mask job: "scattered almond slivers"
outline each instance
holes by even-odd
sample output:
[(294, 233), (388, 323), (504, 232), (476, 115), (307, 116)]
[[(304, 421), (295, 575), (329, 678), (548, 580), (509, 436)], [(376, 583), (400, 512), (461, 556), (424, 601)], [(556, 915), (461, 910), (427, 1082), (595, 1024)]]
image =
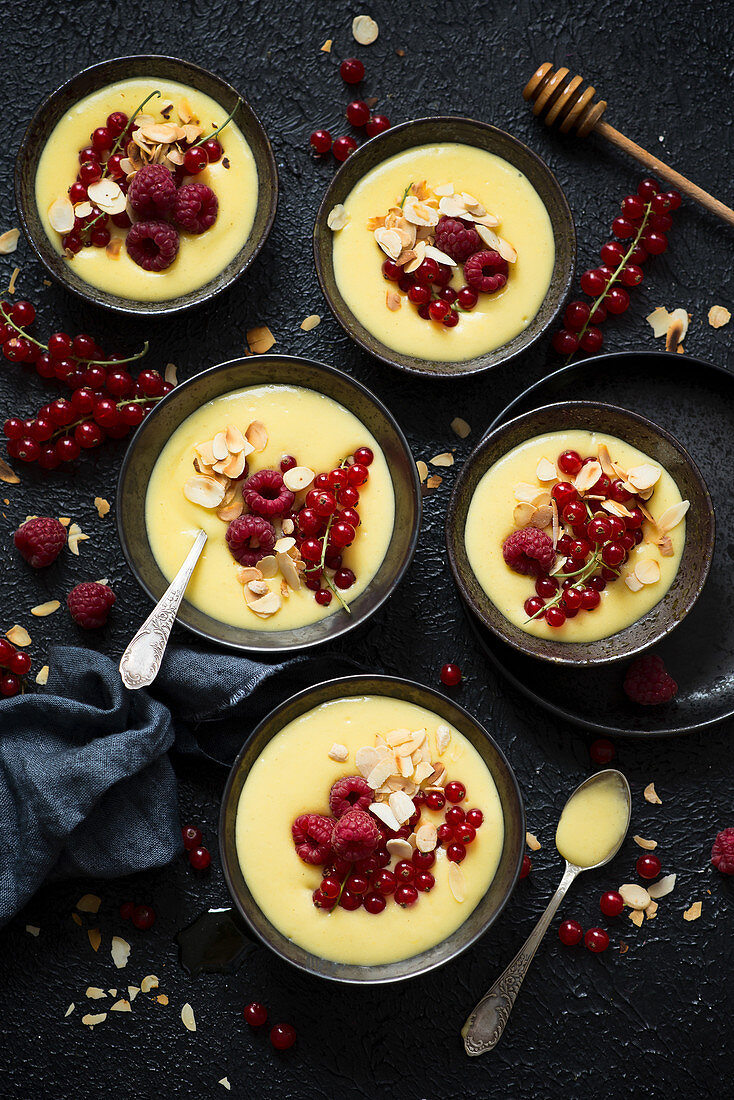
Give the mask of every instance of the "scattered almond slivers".
[(225, 487), (213, 478), (203, 475), (194, 475), (185, 482), (183, 489), (185, 497), (191, 502), (210, 509), (218, 507), (222, 503), (225, 493)]
[(76, 909), (81, 912), (96, 914), (99, 910), (101, 903), (101, 899), (99, 896), (91, 894), (84, 894), (79, 900), (76, 905)]
[(635, 883), (627, 883), (620, 886), (618, 890), (623, 899), (626, 906), (632, 909), (639, 910), (644, 910), (649, 906), (651, 899), (649, 892), (643, 887)]
[(656, 583), (660, 580), (661, 573), (659, 563), (654, 559), (648, 558), (637, 562), (634, 569), (634, 574), (638, 581), (643, 585), (648, 585)]
[(4, 459), (0, 458), (0, 481), (1, 481), (7, 484), (20, 484), (20, 478)]
[(100, 518), (104, 518), (110, 511), (110, 503), (104, 498), (98, 496), (94, 498), (94, 505)]
[(103, 1022), (107, 1017), (107, 1012), (97, 1014), (87, 1014), (82, 1017), (82, 1023), (91, 1028)]
[(453, 862), (449, 862), (448, 867), (448, 880), (449, 888), (453, 896), (458, 903), (463, 903), (466, 895), (464, 875), (458, 863)]
[(417, 460), (416, 465), (421, 483), (425, 481), (428, 475), (428, 468), (426, 463), (422, 460)]
[(658, 842), (653, 840), (643, 838), (636, 834), (633, 838), (634, 842), (640, 847), (646, 850), (654, 850), (657, 846)]
[(643, 793), (645, 800), (652, 804), (662, 805), (662, 802), (655, 789), (654, 783), (651, 783), (646, 786)]
[(352, 24), (352, 33), (355, 40), (361, 45), (370, 45), (376, 40), (379, 34), (379, 27), (375, 20), (366, 15), (359, 15), (354, 18)]
[(45, 685), (48, 681), (49, 672), (50, 670), (48, 665), (43, 665), (36, 675), (35, 680), (36, 683), (41, 686)]
[(437, 729), (436, 734), (436, 742), (438, 754), (441, 755), (445, 752), (449, 745), (451, 740), (451, 731), (450, 727), (444, 724), (440, 724)]
[(37, 617), (45, 617), (55, 612), (60, 606), (60, 600), (52, 600), (43, 604), (37, 605), (31, 609), (31, 614)]
[(663, 534), (675, 528), (682, 521), (690, 507), (690, 503), (687, 499), (672, 505), (667, 509), (663, 513), (658, 519), (656, 524), (658, 528)]
[(539, 481), (544, 482), (555, 481), (557, 477), (557, 470), (555, 464), (543, 456), (539, 461), (536, 467), (536, 475)]
[(90, 536), (82, 532), (78, 524), (72, 523), (69, 528), (67, 543), (70, 550), (74, 555), (79, 556), (79, 542), (88, 540)]
[(337, 232), (345, 227), (350, 222), (350, 217), (343, 204), (337, 204), (332, 208), (327, 217), (327, 225), (332, 231)]
[(315, 472), (308, 467), (304, 466), (296, 466), (286, 472), (283, 476), (283, 481), (286, 487), (291, 491), (295, 493), (307, 488), (313, 483), (315, 476)]
[[(711, 307), (708, 313), (708, 324), (715, 329), (720, 328), (728, 324), (731, 319), (731, 312), (725, 307), (718, 305)], [(2, 237), (0, 237), (0, 245), (2, 241)], [(19, 232), (16, 230), (11, 232)]]
[(140, 984), (140, 989), (144, 994), (149, 992), (159, 986), (159, 980), (156, 976), (151, 974), (144, 977)]
[(131, 949), (129, 943), (120, 937), (112, 936), (111, 953), (116, 968), (124, 968), (127, 964)]
[(397, 861), (404, 860), (408, 860), (412, 858), (413, 847), (407, 839), (399, 838), (392, 838), (387, 841), (385, 846), (393, 859)]
[(657, 900), (670, 894), (674, 889), (677, 877), (677, 874), (669, 874), (651, 884), (647, 889), (649, 894), (652, 899)]
[(429, 852), (435, 850), (437, 843), (437, 828), (431, 823), (427, 823), (419, 827), (416, 831), (416, 846), (419, 851), (424, 852)]
[(702, 911), (702, 901), (695, 901), (688, 909), (684, 911), (683, 916), (684, 920), (689, 921), (689, 922), (700, 918)]
[(182, 1008), (181, 1013), (181, 1018), (184, 1025), (189, 1031), (193, 1032), (197, 1031), (195, 1018), (193, 1010), (190, 1004), (186, 1003)]
[(430, 464), (437, 467), (451, 467), (454, 463), (454, 455), (450, 452), (446, 452), (437, 455), (429, 460)]
[(252, 354), (263, 354), (270, 350), (276, 341), (270, 329), (266, 326), (257, 326), (247, 331), (246, 338), (249, 349)]
[(308, 316), (301, 322), (300, 327), (303, 331), (308, 332), (316, 328), (321, 323), (321, 317), (315, 313)]
[(16, 646), (25, 647), (31, 645), (31, 638), (26, 629), (17, 623), (6, 632), (6, 638)]
[(69, 233), (74, 227), (76, 215), (72, 204), (67, 195), (56, 199), (51, 205), (48, 212), (49, 223), (56, 232), (63, 234)]
[(528, 848), (533, 851), (537, 851), (541, 849), (541, 845), (536, 836), (530, 832), (526, 832), (526, 844)]
[(642, 910), (636, 909), (629, 913), (629, 919), (639, 928), (641, 927), (644, 921), (644, 911)]
[(16, 251), (20, 232), (17, 228), (0, 233), (0, 255), (7, 255)]

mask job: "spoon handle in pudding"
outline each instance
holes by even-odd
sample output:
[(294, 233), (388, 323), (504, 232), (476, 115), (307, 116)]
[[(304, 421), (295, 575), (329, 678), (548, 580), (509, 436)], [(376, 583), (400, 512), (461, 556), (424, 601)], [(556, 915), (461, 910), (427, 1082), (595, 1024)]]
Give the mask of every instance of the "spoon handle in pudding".
[(202, 528), (197, 534), (193, 544), (181, 567), (166, 591), (124, 651), (119, 666), (121, 677), (125, 686), (131, 689), (138, 689), (150, 685), (157, 676), (172, 627), (187, 586), (207, 538), (206, 533)]
[(549, 925), (568, 889), (581, 869), (567, 862), (561, 882), (543, 914), (523, 946), (503, 973), (472, 1011), (462, 1030), (466, 1053), (471, 1056), (478, 1056), (494, 1048), (502, 1035), (518, 992), (532, 960)]

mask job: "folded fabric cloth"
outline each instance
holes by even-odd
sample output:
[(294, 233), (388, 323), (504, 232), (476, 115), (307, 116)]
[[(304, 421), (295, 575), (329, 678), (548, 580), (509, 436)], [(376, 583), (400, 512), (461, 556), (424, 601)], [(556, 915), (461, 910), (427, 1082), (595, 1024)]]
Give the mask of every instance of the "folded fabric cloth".
[(169, 646), (159, 676), (149, 690), (130, 691), (123, 686), (116, 663), (93, 650), (61, 646), (51, 650), (49, 680), (43, 691), (6, 700), (0, 706), (0, 817), (4, 834), (0, 854), (0, 927), (22, 908), (47, 877), (76, 876), (115, 877), (167, 864), (181, 848), (175, 777), (168, 750), (202, 754), (225, 765), (231, 763), (251, 730), (273, 707), (297, 691), (326, 679), (360, 670), (354, 662), (331, 653), (267, 664), (244, 657)]

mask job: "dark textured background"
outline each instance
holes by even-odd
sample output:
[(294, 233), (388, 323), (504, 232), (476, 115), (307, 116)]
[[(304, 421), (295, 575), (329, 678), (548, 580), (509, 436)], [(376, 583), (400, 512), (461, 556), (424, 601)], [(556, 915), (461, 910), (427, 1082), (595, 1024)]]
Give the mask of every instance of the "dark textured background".
[[(359, 991), (315, 982), (256, 948), (236, 974), (188, 979), (178, 965), (172, 936), (206, 906), (228, 904), (217, 856), (209, 877), (198, 879), (182, 861), (162, 872), (116, 883), (70, 883), (44, 889), (0, 935), (0, 1094), (4, 1097), (214, 1097), (228, 1095), (216, 1081), (227, 1073), (235, 1097), (545, 1098), (732, 1095), (731, 885), (707, 865), (716, 830), (734, 822), (729, 728), (653, 745), (619, 743), (618, 760), (634, 787), (633, 831), (658, 838), (664, 869), (679, 873), (678, 888), (640, 932), (625, 919), (611, 922), (612, 947), (602, 957), (563, 948), (552, 933), (542, 945), (498, 1051), (475, 1062), (465, 1058), (458, 1032), (467, 1012), (519, 947), (560, 877), (561, 863), (552, 845), (554, 822), (565, 795), (590, 770), (585, 737), (561, 726), (500, 683), (468, 632), (445, 563), (442, 526), (452, 473), (427, 502), (418, 556), (403, 587), (350, 650), (369, 666), (435, 684), (443, 660), (458, 660), (466, 677), (455, 697), (478, 715), (509, 755), (525, 794), (529, 826), (543, 841), (531, 878), (520, 884), (497, 928), (467, 955), (425, 979), (395, 987)], [(334, 163), (310, 160), (307, 134), (319, 124), (339, 134), (349, 93), (338, 76), (339, 59), (357, 53), (368, 67), (363, 89), (394, 122), (429, 113), (462, 113), (495, 123), (529, 142), (559, 174), (578, 223), (581, 267), (592, 264), (619, 201), (640, 179), (640, 169), (600, 143), (558, 138), (534, 121), (519, 92), (532, 69), (548, 57), (590, 77), (611, 101), (608, 120), (726, 201), (731, 201), (731, 51), (722, 20), (731, 3), (698, 18), (685, 0), (575, 2), (522, 0), (513, 5), (475, 2), (348, 5), (323, 2), (157, 2), (46, 4), (42, 11), (2, 0), (2, 95), (7, 128), (0, 149), (1, 231), (16, 224), (11, 187), (14, 154), (21, 131), (41, 98), (85, 64), (128, 52), (177, 52), (231, 80), (251, 102), (271, 136), (281, 178), (281, 202), (274, 232), (248, 276), (211, 306), (167, 323), (133, 325), (84, 307), (56, 287), (47, 287), (26, 246), (0, 262), (3, 285), (17, 261), (23, 268), (17, 290), (41, 307), (36, 331), (91, 331), (111, 350), (151, 338), (150, 366), (175, 361), (181, 378), (242, 351), (246, 328), (266, 321), (278, 339), (276, 350), (313, 356), (354, 374), (388, 403), (420, 458), (457, 445), (448, 422), (463, 414), (474, 431), (456, 450), (460, 460), (503, 404), (555, 362), (545, 342), (523, 361), (475, 381), (438, 386), (380, 368), (350, 344), (320, 299), (311, 257), (311, 223)], [(98, 494), (112, 499), (122, 445), (111, 444), (59, 475), (24, 472), (22, 486), (6, 487), (0, 546), (3, 630), (18, 620), (31, 630), (35, 671), (49, 642), (79, 637), (62, 610), (47, 620), (31, 620), (28, 608), (82, 581), (107, 575), (119, 597), (110, 625), (99, 640), (81, 639), (116, 656), (148, 608), (123, 564), (110, 517), (99, 521), (91, 500)], [(712, 303), (732, 304), (731, 231), (687, 202), (676, 218), (670, 251), (652, 264), (627, 316), (605, 325), (606, 348), (654, 347), (644, 316), (654, 305), (686, 306), (694, 316), (686, 347), (693, 354), (725, 362), (734, 329), (711, 330), (704, 319)], [(72, 515), (93, 538), (44, 574), (26, 571), (10, 549), (10, 533), (28, 513)], [(113, 1015), (91, 1034), (81, 1023), (86, 985), (117, 986), (153, 971), (171, 1000), (166, 1008), (139, 994), (132, 1015)], [(181, 770), (181, 819), (201, 823), (213, 851), (223, 773)], [(629, 840), (612, 869), (580, 879), (562, 913), (599, 924), (598, 894), (631, 878), (638, 849)], [(152, 933), (130, 933), (133, 957), (126, 971), (114, 971), (108, 951), (110, 933), (121, 931), (116, 907), (127, 898), (153, 903), (159, 916)], [(281, 1056), (241, 1022), (241, 1007), (255, 997), (298, 1028), (298, 1046)], [(2, 362), (2, 410), (31, 415), (46, 398), (47, 386)], [(105, 945), (96, 956), (69, 913), (87, 887), (104, 897), (99, 920)], [(350, 40), (351, 17), (367, 9), (381, 24), (379, 42), (365, 50)], [(178, 1015), (185, 1000), (194, 1005), (199, 1031), (186, 1033)], [(682, 912), (697, 897), (705, 903), (700, 921), (684, 923)], [(319, 328), (305, 335), (297, 325), (311, 311), (325, 316)], [(640, 792), (653, 779), (664, 805), (648, 806)], [(318, 52), (327, 36), (336, 39), (331, 57)], [(39, 939), (25, 933), (26, 922), (42, 927)], [(62, 1018), (72, 999), (78, 1011)]]

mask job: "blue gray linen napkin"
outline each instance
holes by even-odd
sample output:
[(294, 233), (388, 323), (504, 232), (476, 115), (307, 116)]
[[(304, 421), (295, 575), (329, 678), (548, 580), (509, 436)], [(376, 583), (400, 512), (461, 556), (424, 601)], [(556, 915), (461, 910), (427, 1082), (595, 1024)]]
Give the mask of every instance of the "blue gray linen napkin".
[(297, 691), (322, 680), (358, 671), (356, 664), (335, 654), (296, 658), (280, 663), (262, 663), (243, 657), (170, 646), (158, 677), (150, 689), (132, 692), (124, 688), (115, 662), (95, 651), (73, 647), (55, 647), (49, 655), (49, 680), (43, 692), (7, 699), (0, 704), (0, 817), (4, 839), (0, 851), (0, 927), (22, 908), (46, 878), (71, 876), (116, 877), (167, 864), (181, 848), (175, 776), (167, 751), (197, 753), (229, 765), (252, 729), (273, 707)]

